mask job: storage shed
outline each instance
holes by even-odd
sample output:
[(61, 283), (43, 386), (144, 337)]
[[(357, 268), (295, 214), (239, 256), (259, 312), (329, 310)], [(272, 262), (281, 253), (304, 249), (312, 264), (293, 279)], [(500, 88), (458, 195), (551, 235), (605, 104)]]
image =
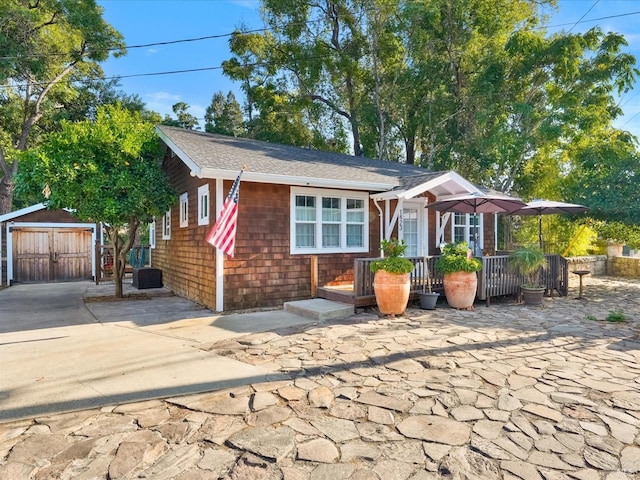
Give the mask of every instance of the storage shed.
[(72, 212), (67, 210), (49, 210), (42, 203), (11, 212), (0, 216), (0, 285), (9, 285), (16, 283), (39, 283), (81, 280), (95, 278), (95, 255), (93, 246), (97, 240), (98, 228), (96, 224), (79, 222)]

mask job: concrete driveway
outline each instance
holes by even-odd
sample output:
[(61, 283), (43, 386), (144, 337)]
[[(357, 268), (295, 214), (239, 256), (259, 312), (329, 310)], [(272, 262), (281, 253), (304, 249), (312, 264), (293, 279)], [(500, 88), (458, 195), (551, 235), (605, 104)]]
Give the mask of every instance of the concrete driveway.
[(97, 286), (89, 281), (51, 284), (17, 285), (0, 291), (0, 421), (127, 402), (215, 390), (241, 383), (250, 383), (278, 377), (271, 370), (209, 353), (203, 347), (210, 343), (250, 333), (303, 324), (311, 320), (281, 311), (264, 312), (242, 315), (217, 315), (185, 299), (171, 295), (164, 289), (138, 291), (125, 284), (127, 291), (150, 294), (151, 299), (119, 301), (86, 301), (82, 298), (113, 294), (114, 286), (108, 284)]

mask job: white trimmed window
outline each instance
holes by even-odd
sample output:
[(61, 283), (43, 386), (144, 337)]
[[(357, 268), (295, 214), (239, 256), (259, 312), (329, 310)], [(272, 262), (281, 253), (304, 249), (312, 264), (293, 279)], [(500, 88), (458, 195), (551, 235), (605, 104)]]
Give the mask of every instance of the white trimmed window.
[(483, 242), (482, 215), (478, 214), (478, 215), (459, 213), (455, 213), (453, 223), (453, 241), (456, 242), (466, 241), (471, 246), (473, 243), (477, 228), (478, 240), (481, 246)]
[(163, 240), (167, 240), (170, 239), (171, 235), (171, 210), (168, 210), (163, 217), (163, 221), (162, 238)]
[(188, 225), (188, 193), (184, 192), (186, 193), (181, 194), (179, 199), (180, 209), (180, 228), (187, 227)]
[(149, 240), (150, 248), (152, 249), (156, 248), (156, 224), (155, 220), (149, 224)]
[(292, 187), (291, 192), (291, 254), (326, 253), (355, 252), (368, 252), (368, 193)]
[(198, 188), (198, 225), (209, 225), (209, 185), (205, 184)]

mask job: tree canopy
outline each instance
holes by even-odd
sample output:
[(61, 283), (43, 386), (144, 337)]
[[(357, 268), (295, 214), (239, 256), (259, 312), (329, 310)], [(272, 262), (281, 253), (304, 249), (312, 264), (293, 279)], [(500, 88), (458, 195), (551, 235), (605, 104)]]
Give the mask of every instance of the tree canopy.
[(39, 0), (35, 2), (20, 0), (3, 0), (0, 5), (0, 112), (0, 167), (2, 174), (0, 181), (0, 213), (11, 211), (14, 187), (13, 179), (18, 170), (19, 164), (16, 152), (26, 150), (30, 144), (37, 144), (39, 132), (35, 127), (47, 117), (55, 113), (59, 105), (67, 102), (76, 94), (72, 83), (79, 78), (95, 78), (103, 75), (98, 63), (107, 59), (110, 54), (119, 55), (126, 53), (122, 35), (102, 19), (102, 8), (93, 0)]
[[(547, 33), (544, 9), (555, 8), (556, 0), (431, 0), (423, 2), (401, 2), (397, 0), (325, 0), (316, 3), (305, 0), (263, 0), (263, 17), (269, 28), (262, 34), (236, 32), (230, 42), (233, 57), (223, 64), (226, 75), (240, 82), (246, 96), (245, 117), (251, 122), (263, 112), (271, 112), (276, 98), (279, 109), (309, 126), (312, 118), (325, 127), (313, 130), (328, 143), (340, 126), (348, 135), (353, 154), (417, 164), (433, 170), (455, 170), (475, 182), (526, 198), (541, 197), (569, 201), (600, 202), (596, 209), (603, 217), (632, 219), (615, 204), (637, 177), (638, 140), (611, 126), (622, 113), (616, 97), (631, 89), (639, 73), (624, 36), (595, 27), (584, 33)], [(618, 189), (610, 195), (595, 184), (600, 180), (615, 181)], [(593, 157), (607, 158), (594, 170)]]
[[(122, 296), (122, 276), (127, 254), (133, 244), (138, 226), (153, 221), (154, 216), (162, 216), (175, 201), (175, 194), (161, 168), (160, 161), (163, 155), (160, 142), (155, 134), (154, 125), (144, 122), (139, 114), (116, 105), (98, 108), (95, 121), (88, 120), (72, 123), (64, 121), (59, 132), (50, 133), (40, 146), (23, 153), (21, 157), (21, 168), (17, 176), (17, 183), (20, 193), (39, 195), (49, 208), (72, 208), (79, 219), (104, 224), (115, 253), (114, 276), (116, 280), (116, 296)], [(126, 230), (127, 236), (121, 234)]]

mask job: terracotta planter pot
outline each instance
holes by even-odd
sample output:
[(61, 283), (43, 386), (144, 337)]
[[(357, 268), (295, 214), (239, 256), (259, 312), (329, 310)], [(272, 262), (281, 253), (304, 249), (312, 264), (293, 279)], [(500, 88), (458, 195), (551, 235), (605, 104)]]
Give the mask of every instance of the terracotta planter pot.
[(447, 301), (452, 308), (461, 309), (465, 309), (473, 306), (477, 289), (477, 274), (474, 272), (461, 272), (448, 273), (444, 275), (444, 288)]
[(399, 315), (405, 312), (409, 297), (410, 291), (410, 274), (396, 274), (387, 272), (383, 270), (379, 270), (374, 277), (374, 290), (377, 304), (380, 312), (386, 315)]

